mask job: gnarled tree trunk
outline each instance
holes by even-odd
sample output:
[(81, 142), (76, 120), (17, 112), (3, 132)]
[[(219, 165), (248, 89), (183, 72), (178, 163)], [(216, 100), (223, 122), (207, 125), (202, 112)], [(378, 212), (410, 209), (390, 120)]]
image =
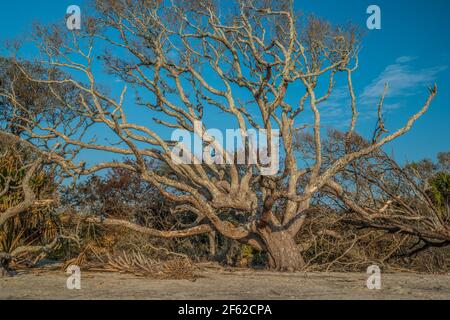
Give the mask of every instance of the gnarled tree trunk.
[(271, 268), (280, 271), (287, 271), (292, 272), (300, 270), (305, 264), (299, 248), (296, 243), (294, 238), (288, 231), (273, 231), (269, 232), (265, 228), (260, 234), (266, 246), (266, 249), (269, 255), (269, 264)]

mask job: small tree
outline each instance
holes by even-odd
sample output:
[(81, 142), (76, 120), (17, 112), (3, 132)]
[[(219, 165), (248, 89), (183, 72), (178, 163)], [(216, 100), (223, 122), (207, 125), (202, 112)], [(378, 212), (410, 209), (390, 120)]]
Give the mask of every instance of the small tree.
[[(54, 118), (62, 120), (49, 123), (26, 114), (27, 109), (11, 85), (0, 93), (12, 108), (16, 116), (25, 121), (21, 138), (29, 141), (71, 175), (86, 175), (110, 168), (119, 168), (137, 173), (141, 179), (155, 186), (164, 197), (198, 216), (197, 225), (183, 230), (165, 231), (142, 227), (125, 220), (107, 219), (96, 222), (126, 227), (160, 237), (187, 237), (199, 234), (217, 232), (224, 236), (268, 253), (271, 267), (280, 270), (298, 270), (305, 264), (293, 238), (301, 231), (313, 196), (331, 185), (338, 187), (335, 176), (350, 163), (379, 149), (387, 143), (406, 133), (427, 110), (437, 93), (437, 87), (431, 88), (428, 97), (421, 108), (403, 127), (388, 135), (381, 129), (372, 142), (356, 150), (349, 148), (331, 163), (323, 161), (321, 106), (326, 104), (334, 89), (336, 77), (343, 76), (349, 93), (351, 114), (345, 139), (351, 139), (355, 132), (358, 115), (356, 97), (353, 85), (353, 73), (357, 70), (359, 41), (354, 27), (334, 27), (319, 18), (300, 19), (291, 2), (244, 0), (230, 2), (228, 12), (211, 1), (100, 1), (95, 2), (96, 11), (81, 32), (69, 33), (58, 28), (38, 28), (36, 42), (43, 58), (38, 64), (49, 69), (45, 76), (36, 77), (20, 60), (16, 60), (16, 67), (29, 82), (45, 87), (63, 109), (53, 112)], [(164, 128), (185, 130), (202, 139), (205, 147), (228, 159), (235, 159), (207, 130), (209, 121), (213, 115), (226, 118), (239, 129), (240, 144), (249, 150), (249, 129), (263, 129), (267, 132), (265, 146), (270, 150), (275, 142), (274, 131), (279, 130), (283, 160), (278, 175), (264, 176), (261, 164), (242, 166), (232, 161), (227, 165), (181, 165), (172, 159), (172, 148), (176, 142), (163, 137)], [(303, 164), (297, 159), (293, 138), (308, 114), (312, 115), (313, 160)], [(123, 161), (106, 161), (89, 166), (78, 158), (68, 154), (69, 149), (76, 155), (80, 149), (102, 152), (133, 158), (133, 164)], [(99, 66), (106, 68), (112, 83), (119, 78), (125, 84), (120, 94), (110, 93), (104, 88), (105, 76)], [(116, 140), (104, 144), (91, 133), (100, 128), (107, 128)], [(159, 161), (169, 169), (168, 175), (147, 168), (147, 159)], [(70, 98), (60, 93), (63, 86), (74, 88)], [(128, 97), (130, 88), (134, 89), (135, 104)], [(139, 120), (129, 111), (138, 107)], [(66, 111), (74, 115), (70, 120), (62, 118)], [(187, 154), (195, 164), (198, 154)], [(229, 215), (244, 217), (236, 222)]]

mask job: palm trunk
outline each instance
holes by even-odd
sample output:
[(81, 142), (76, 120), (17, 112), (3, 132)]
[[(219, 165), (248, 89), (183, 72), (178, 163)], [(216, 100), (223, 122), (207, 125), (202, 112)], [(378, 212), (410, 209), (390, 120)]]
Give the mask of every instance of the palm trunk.
[(2, 252), (0, 252), (0, 277), (11, 276), (15, 275), (14, 274), (14, 273), (11, 269), (10, 271), (9, 265), (11, 257), (7, 254)]

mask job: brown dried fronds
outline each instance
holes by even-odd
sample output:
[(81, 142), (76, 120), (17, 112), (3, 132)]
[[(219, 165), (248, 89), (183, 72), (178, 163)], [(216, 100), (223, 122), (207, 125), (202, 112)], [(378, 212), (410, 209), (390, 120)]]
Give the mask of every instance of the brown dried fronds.
[(104, 264), (103, 271), (130, 273), (139, 276), (149, 277), (157, 279), (192, 279), (196, 277), (194, 273), (195, 269), (194, 265), (188, 258), (176, 257), (164, 261), (149, 258), (137, 251), (128, 252), (122, 251), (122, 252), (112, 254), (108, 253), (103, 261)]

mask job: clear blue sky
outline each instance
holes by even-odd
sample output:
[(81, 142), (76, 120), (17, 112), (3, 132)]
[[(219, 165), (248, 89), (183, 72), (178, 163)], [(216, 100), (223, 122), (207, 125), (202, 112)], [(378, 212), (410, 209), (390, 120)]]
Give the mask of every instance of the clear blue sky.
[[(369, 5), (376, 4), (381, 8), (382, 18), (382, 30), (367, 31), (360, 57), (360, 68), (354, 79), (360, 103), (361, 120), (359, 126), (360, 131), (367, 134), (373, 130), (373, 113), (377, 96), (385, 81), (389, 81), (391, 88), (390, 96), (387, 100), (387, 126), (393, 130), (403, 125), (409, 116), (421, 107), (427, 93), (427, 86), (437, 83), (439, 87), (439, 94), (427, 115), (419, 121), (407, 135), (389, 145), (388, 150), (394, 149), (397, 160), (416, 160), (426, 157), (433, 158), (438, 151), (450, 151), (450, 18), (450, 0), (342, 0), (296, 0), (296, 7), (307, 13), (312, 13), (337, 23), (351, 22), (365, 27), (367, 17), (366, 10)], [(33, 22), (62, 22), (68, 5), (77, 4), (83, 11), (84, 1), (50, 0), (33, 1), (24, 0), (20, 1), (1, 1), (0, 6), (0, 41), (27, 34)], [(346, 113), (337, 107), (337, 111), (324, 114), (324, 122), (338, 127), (342, 124), (341, 117)], [(344, 97), (336, 94), (330, 102), (338, 106), (347, 104)]]

